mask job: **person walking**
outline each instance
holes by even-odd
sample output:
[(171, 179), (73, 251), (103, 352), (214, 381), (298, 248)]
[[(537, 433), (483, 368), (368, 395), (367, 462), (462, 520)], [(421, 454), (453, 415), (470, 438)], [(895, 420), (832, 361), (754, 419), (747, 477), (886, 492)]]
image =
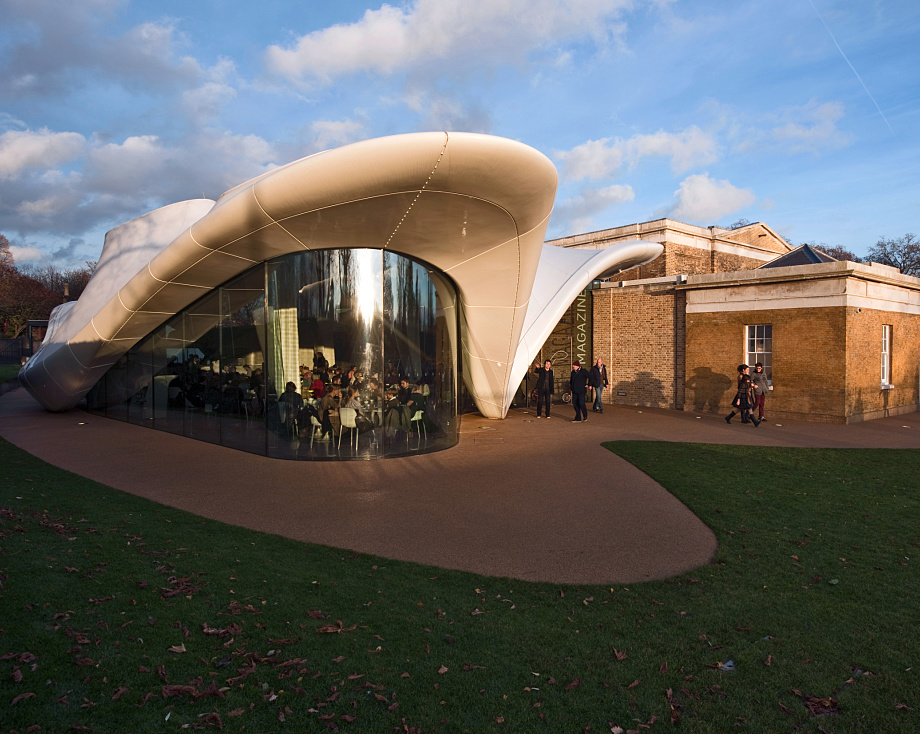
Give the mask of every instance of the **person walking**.
[[(738, 366), (738, 388), (737, 393), (732, 403), (733, 408), (737, 408), (741, 412), (742, 423), (753, 423), (755, 427), (759, 426), (760, 421), (752, 417), (751, 413), (751, 409), (753, 405), (753, 389), (748, 365), (742, 364)], [(731, 413), (725, 417), (726, 423), (731, 423), (731, 419), (735, 415), (737, 411), (733, 409)]]
[(542, 368), (538, 363), (534, 363), (534, 371), (537, 376), (536, 388), (537, 392), (537, 418), (541, 418), (541, 408), (545, 404), (546, 419), (550, 419), (550, 412), (554, 390), (554, 374), (552, 368), (551, 360), (546, 360)]
[(604, 389), (609, 386), (606, 368), (601, 358), (597, 358), (594, 365), (591, 369), (591, 384), (594, 390), (594, 400), (592, 408), (593, 412), (603, 413), (603, 409), (602, 394)]
[(751, 380), (753, 387), (753, 396), (754, 400), (752, 410), (757, 408), (758, 414), (759, 421), (764, 421), (764, 411), (765, 395), (769, 388), (767, 377), (762, 362), (757, 362), (754, 366), (754, 371), (751, 375)]
[(572, 403), (575, 410), (575, 417), (571, 422), (580, 422), (587, 421), (586, 396), (587, 387), (590, 380), (590, 373), (586, 370), (582, 369), (579, 360), (573, 361), (573, 369), (570, 376), (570, 390), (572, 397)]

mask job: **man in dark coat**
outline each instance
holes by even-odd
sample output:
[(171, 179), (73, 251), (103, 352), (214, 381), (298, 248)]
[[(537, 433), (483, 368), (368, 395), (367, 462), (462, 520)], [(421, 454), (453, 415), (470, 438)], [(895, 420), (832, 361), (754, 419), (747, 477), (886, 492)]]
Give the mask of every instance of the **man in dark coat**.
[(550, 360), (546, 360), (543, 367), (535, 362), (534, 367), (534, 371), (537, 376), (536, 391), (537, 389), (537, 418), (541, 418), (541, 410), (545, 401), (546, 409), (546, 418), (550, 419), (550, 411), (554, 389), (554, 376)]
[(572, 403), (575, 410), (575, 417), (572, 422), (578, 422), (587, 421), (586, 396), (587, 387), (590, 380), (590, 373), (586, 370), (582, 369), (579, 360), (573, 361), (573, 369), (570, 376), (570, 389), (572, 397)]
[(606, 368), (601, 358), (597, 358), (594, 365), (591, 369), (591, 384), (594, 389), (594, 401), (592, 409), (594, 412), (603, 413), (603, 408), (602, 395), (603, 391), (609, 384)]

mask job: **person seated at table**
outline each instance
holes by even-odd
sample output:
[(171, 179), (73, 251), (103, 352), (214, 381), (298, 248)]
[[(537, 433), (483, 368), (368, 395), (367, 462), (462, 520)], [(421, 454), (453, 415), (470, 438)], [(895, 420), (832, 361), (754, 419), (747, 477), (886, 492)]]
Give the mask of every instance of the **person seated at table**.
[(219, 374), (211, 373), (206, 379), (204, 398), (205, 405), (214, 407), (219, 405), (221, 401), (221, 395), (220, 378)]
[(400, 403), (404, 405), (408, 403), (413, 392), (412, 387), (406, 378), (401, 378), (397, 392), (397, 398)]
[(360, 433), (373, 428), (373, 423), (365, 414), (360, 400), (359, 391), (352, 386), (346, 389), (344, 400), (343, 398), (344, 407), (353, 409), (356, 413), (356, 423)]
[(375, 408), (379, 408), (382, 397), (382, 392), (378, 380), (374, 378), (370, 378), (363, 389), (365, 399)]
[(320, 375), (315, 375), (309, 386), (313, 393), (313, 397), (318, 400), (321, 400), (325, 395), (326, 391), (325, 384)]
[[(408, 403), (411, 398), (411, 390), (409, 390), (407, 381), (403, 380), (407, 389), (392, 387), (388, 388), (387, 393), (386, 407), (384, 415), (384, 425), (389, 435), (396, 431), (408, 431), (412, 415), (411, 408)], [(407, 402), (404, 403), (401, 398), (404, 392)]]
[(284, 415), (284, 426), (289, 432), (295, 421), (299, 420), (300, 414), (304, 406), (304, 402), (294, 382), (289, 381), (286, 385), (285, 390), (279, 398), (279, 403), (284, 404), (285, 408)]
[(327, 434), (331, 436), (334, 436), (340, 422), (338, 411), (339, 405), (341, 401), (341, 391), (340, 387), (333, 385), (327, 394), (326, 393), (320, 402), (319, 408), (320, 420), (322, 426), (321, 437), (325, 438)]

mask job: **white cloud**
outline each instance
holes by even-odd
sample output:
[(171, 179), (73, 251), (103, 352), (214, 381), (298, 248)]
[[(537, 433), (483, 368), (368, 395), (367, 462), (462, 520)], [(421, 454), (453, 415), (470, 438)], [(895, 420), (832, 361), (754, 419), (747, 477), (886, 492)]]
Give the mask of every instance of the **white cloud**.
[(554, 156), (563, 164), (566, 177), (572, 180), (608, 178), (617, 174), (625, 167), (634, 168), (643, 157), (670, 157), (672, 169), (676, 174), (697, 166), (717, 161), (717, 143), (712, 135), (694, 126), (679, 133), (668, 133), (661, 131), (651, 134), (640, 134), (627, 139), (609, 138), (588, 141), (568, 151), (557, 151)]
[(234, 63), (228, 59), (222, 57), (215, 66), (207, 70), (207, 81), (197, 87), (184, 91), (181, 98), (182, 104), (193, 124), (204, 124), (215, 120), (221, 113), (224, 107), (237, 96), (237, 91), (231, 82), (236, 70)]
[(0, 135), (0, 179), (14, 179), (28, 169), (47, 169), (70, 161), (80, 156), (84, 150), (85, 139), (82, 135), (71, 132), (54, 133), (46, 129), (36, 131), (9, 131)]
[(0, 77), (0, 98), (9, 99), (25, 96), (53, 96), (70, 93), (101, 81), (113, 82), (126, 89), (139, 89), (146, 93), (168, 90), (193, 83), (201, 77), (203, 71), (195, 60), (177, 52), (186, 41), (170, 22), (148, 22), (130, 28), (119, 35), (108, 32), (108, 25), (124, 4), (119, 0), (89, 0), (67, 3), (56, 0), (31, 0), (1, 3), (5, 34), (3, 73)]
[(630, 185), (613, 185), (602, 188), (586, 187), (577, 195), (565, 200), (554, 208), (553, 215), (553, 229), (573, 233), (589, 231), (592, 225), (594, 216), (616, 205), (631, 201), (636, 197), (634, 191)]
[[(204, 128), (174, 142), (167, 142), (154, 135), (128, 137), (123, 142), (87, 141), (78, 135), (84, 155), (77, 170), (67, 171), (39, 167), (39, 161), (54, 162), (65, 155), (59, 152), (56, 157), (38, 145), (17, 146), (12, 149), (22, 157), (22, 151), (38, 151), (28, 157), (31, 167), (22, 167), (21, 161), (2, 156), (4, 148), (0, 144), (0, 163), (18, 167), (19, 175), (14, 179), (0, 175), (0, 219), (6, 232), (29, 233), (30, 239), (37, 232), (71, 237), (115, 225), (162, 205), (197, 197), (215, 198), (229, 188), (269, 170), (288, 158), (278, 155), (274, 146), (258, 136), (232, 134), (212, 128)], [(27, 141), (70, 140), (71, 133), (4, 133)]]
[(741, 115), (735, 111), (723, 111), (725, 120), (733, 120), (725, 133), (733, 142), (733, 151), (746, 152), (754, 150), (780, 150), (786, 153), (819, 152), (823, 149), (838, 149), (850, 145), (854, 139), (853, 135), (838, 128), (838, 124), (845, 116), (844, 106), (838, 102), (819, 103), (815, 98), (804, 105), (786, 107), (772, 113), (765, 114), (755, 121), (740, 122)]
[(10, 251), (17, 265), (21, 265), (27, 263), (35, 263), (43, 261), (46, 257), (46, 253), (37, 247), (33, 246), (22, 246), (10, 245)]
[(361, 121), (351, 119), (338, 121), (317, 121), (311, 124), (311, 128), (315, 141), (316, 150), (326, 150), (354, 142), (363, 138), (365, 133), (365, 124)]
[[(844, 116), (843, 104), (832, 102), (818, 105), (813, 99), (807, 106), (786, 112), (786, 119), (771, 131), (773, 139), (793, 151), (807, 151), (816, 152), (822, 148), (837, 148), (844, 147), (852, 142), (853, 136), (837, 129), (837, 124)], [(792, 117), (805, 119), (787, 119)]]
[(290, 47), (270, 46), (264, 60), (269, 71), (295, 82), (307, 84), (327, 84), (341, 76), (364, 72), (386, 75), (413, 69), (423, 70), (429, 65), (450, 61), (454, 66), (488, 68), (507, 63), (520, 64), (534, 51), (554, 48), (560, 43), (574, 38), (591, 37), (600, 45), (623, 28), (612, 23), (621, 11), (631, 6), (631, 0), (418, 0), (404, 8), (384, 4), (377, 10), (367, 10), (359, 21), (326, 28), (301, 37)]
[(737, 188), (726, 180), (714, 180), (706, 173), (689, 176), (681, 182), (679, 190), (674, 193), (678, 200), (671, 213), (674, 218), (691, 223), (711, 223), (754, 203), (755, 197), (751, 190)]

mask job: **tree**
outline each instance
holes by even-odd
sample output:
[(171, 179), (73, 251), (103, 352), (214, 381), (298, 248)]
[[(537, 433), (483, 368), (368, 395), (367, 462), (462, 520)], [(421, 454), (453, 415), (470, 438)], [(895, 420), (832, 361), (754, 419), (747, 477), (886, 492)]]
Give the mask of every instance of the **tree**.
[(4, 275), (4, 283), (0, 291), (0, 320), (4, 332), (11, 337), (17, 337), (26, 326), (29, 320), (47, 320), (51, 310), (62, 302), (60, 294), (50, 291), (36, 280), (13, 269), (9, 276)]
[(48, 318), (52, 309), (63, 301), (62, 294), (47, 287), (37, 279), (19, 271), (16, 267), (9, 245), (9, 240), (0, 233), (0, 331), (11, 337), (17, 337), (26, 326), (29, 320), (44, 320)]
[(836, 259), (841, 261), (862, 262), (862, 259), (851, 251), (840, 245), (832, 246), (828, 246), (822, 243), (821, 245), (811, 245), (815, 248)]
[(913, 233), (908, 233), (897, 239), (880, 238), (876, 244), (869, 248), (866, 260), (880, 263), (898, 268), (904, 274), (914, 276), (920, 276), (920, 243)]
[(751, 224), (751, 222), (744, 218), (740, 218), (728, 226), (728, 230), (733, 230), (742, 228)]
[(10, 249), (9, 241), (7, 237), (1, 234), (0, 235), (0, 271), (13, 268), (14, 266), (14, 259)]
[(76, 300), (81, 295), (94, 271), (96, 263), (89, 260), (84, 267), (60, 271), (54, 264), (45, 265), (40, 267), (32, 266), (19, 267), (19, 272), (38, 281), (48, 290), (63, 295), (67, 286), (68, 300)]

